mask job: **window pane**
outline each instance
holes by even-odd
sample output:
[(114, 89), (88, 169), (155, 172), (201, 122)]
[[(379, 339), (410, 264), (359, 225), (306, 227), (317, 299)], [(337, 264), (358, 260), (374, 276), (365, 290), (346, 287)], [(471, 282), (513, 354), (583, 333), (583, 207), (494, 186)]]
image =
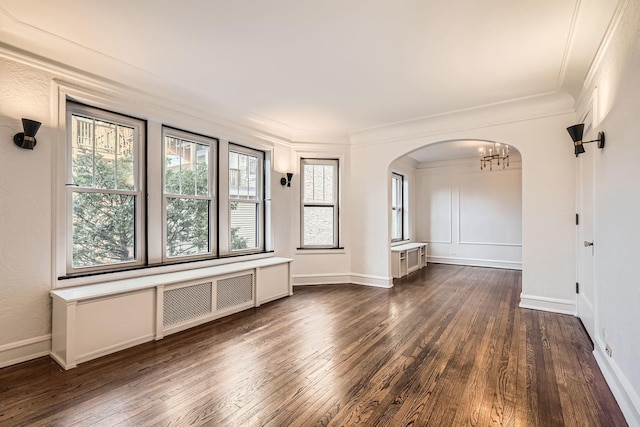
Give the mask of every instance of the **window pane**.
[(134, 128), (122, 126), (103, 121), (72, 115), (72, 172), (73, 182), (81, 187), (89, 188), (135, 190), (134, 159)]
[(258, 218), (257, 213), (258, 206), (256, 203), (236, 202), (230, 202), (230, 228), (231, 250), (238, 250), (256, 248), (258, 244), (257, 234), (258, 230), (257, 223)]
[(166, 252), (167, 256), (172, 257), (202, 254), (210, 252), (209, 240), (209, 218), (210, 212), (209, 205), (209, 200), (203, 200), (183, 198), (177, 198), (167, 197), (166, 202), (167, 233)]
[(93, 187), (93, 134), (94, 128), (92, 119), (76, 116), (72, 116), (72, 174), (73, 182), (79, 186), (84, 187)]
[(392, 209), (392, 239), (398, 239), (402, 238), (402, 224), (401, 211), (400, 211), (396, 209)]
[(197, 157), (196, 180), (196, 194), (203, 196), (209, 196), (209, 165), (210, 147), (207, 145), (197, 144)]
[(199, 144), (178, 138), (170, 137), (165, 137), (165, 194), (196, 195), (209, 196), (209, 154), (210, 146), (203, 144)]
[(304, 179), (304, 202), (308, 203), (312, 202), (329, 203), (334, 203), (334, 175), (335, 167), (331, 165), (314, 165), (306, 164), (303, 171)]
[(392, 199), (391, 197), (393, 207), (397, 207), (398, 193), (398, 180), (395, 176), (392, 179)]
[(304, 228), (303, 245), (321, 245), (328, 246), (334, 244), (334, 209), (332, 206), (326, 207), (318, 207), (304, 206)]
[(232, 150), (229, 154), (229, 196), (232, 198), (237, 198), (238, 194), (238, 190), (240, 183), (240, 175), (238, 157), (238, 153), (232, 152)]
[(242, 198), (246, 199), (248, 196), (248, 157), (242, 154), (238, 154), (239, 172), (239, 179), (238, 198)]
[(257, 158), (252, 156), (248, 156), (248, 189), (247, 193), (249, 197), (253, 199), (257, 198), (257, 186), (258, 178), (257, 174), (258, 160)]
[(136, 196), (130, 195), (91, 193), (78, 193), (73, 193), (73, 211), (72, 226), (73, 254), (72, 265), (76, 268), (120, 263), (134, 261), (137, 256), (135, 252), (135, 212)]
[(175, 138), (169, 137), (165, 137), (165, 166), (164, 170), (165, 176), (165, 193), (170, 194), (180, 194), (180, 177), (181, 155), (181, 141)]
[(119, 189), (130, 190), (135, 190), (134, 169), (134, 129), (129, 127), (119, 126), (117, 127), (118, 137), (117, 154), (116, 183), (116, 187)]
[(229, 194), (230, 198), (239, 199), (258, 200), (258, 185), (259, 181), (258, 172), (258, 157), (230, 151), (229, 156)]

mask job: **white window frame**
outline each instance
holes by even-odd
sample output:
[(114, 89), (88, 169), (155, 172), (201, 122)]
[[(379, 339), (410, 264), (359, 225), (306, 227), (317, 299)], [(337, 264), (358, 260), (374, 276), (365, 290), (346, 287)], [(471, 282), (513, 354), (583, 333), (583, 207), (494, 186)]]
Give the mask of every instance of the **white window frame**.
[[(400, 204), (399, 206), (395, 204), (396, 201), (391, 196), (391, 214), (396, 210), (396, 217), (400, 222), (401, 236), (393, 238), (393, 230), (395, 230), (396, 224), (391, 224), (391, 242), (394, 243), (407, 240), (406, 235), (405, 213), (406, 207), (405, 187), (406, 181), (404, 175), (396, 172), (392, 172), (391, 177), (391, 184), (392, 188), (391, 195), (393, 194), (394, 181), (399, 181), (400, 194), (399, 196)], [(394, 218), (392, 214), (390, 218)]]
[[(66, 275), (104, 271), (144, 265), (146, 261), (146, 246), (145, 242), (146, 230), (146, 204), (144, 198), (146, 190), (145, 158), (146, 154), (146, 121), (78, 103), (71, 100), (66, 100), (66, 108), (65, 165), (64, 199), (66, 220), (65, 226), (66, 258)], [(89, 193), (122, 194), (135, 196), (135, 213), (134, 217), (135, 237), (134, 249), (135, 259), (129, 262), (122, 262), (96, 266), (78, 267), (73, 266), (73, 193)], [(134, 145), (134, 190), (114, 190), (96, 189), (88, 187), (80, 187), (73, 182), (72, 139), (72, 115), (90, 118), (134, 128), (134, 135), (137, 139)]]
[[(340, 249), (340, 209), (339, 205), (340, 195), (340, 163), (339, 159), (333, 158), (300, 158), (300, 249)], [(304, 243), (304, 233), (305, 229), (304, 218), (304, 211), (307, 206), (311, 207), (315, 206), (322, 207), (333, 207), (333, 241), (331, 245), (309, 245)], [(333, 186), (335, 190), (333, 193), (333, 201), (321, 203), (319, 202), (305, 202), (304, 193), (304, 184), (305, 180), (304, 175), (305, 165), (330, 165), (335, 167)]]
[[(217, 167), (218, 139), (204, 136), (166, 126), (162, 126), (162, 200), (162, 227), (163, 231), (162, 242), (162, 259), (164, 263), (168, 263), (178, 261), (205, 259), (215, 257), (218, 251), (217, 246), (218, 225), (217, 216), (217, 199), (216, 195), (217, 181)], [(209, 200), (209, 252), (191, 255), (169, 256), (167, 252), (168, 241), (167, 230), (167, 200), (170, 198), (182, 198), (196, 200)], [(165, 189), (166, 147), (166, 137), (171, 137), (203, 145), (207, 145), (210, 147), (209, 152), (208, 164), (209, 168), (208, 175), (208, 196), (196, 195), (172, 194), (167, 193)]]
[[(227, 175), (227, 186), (225, 190), (228, 200), (226, 228), (228, 246), (225, 252), (229, 254), (247, 254), (264, 252), (266, 236), (265, 229), (265, 164), (266, 154), (264, 151), (229, 142), (226, 155), (227, 159), (227, 167), (225, 172)], [(231, 169), (228, 162), (229, 156), (232, 152), (258, 157), (256, 190), (257, 200), (249, 199), (233, 198), (229, 191), (229, 186), (228, 177)], [(235, 202), (246, 203), (255, 203), (257, 216), (256, 221), (256, 246), (251, 248), (234, 250), (231, 249), (231, 204)]]
[[(215, 222), (212, 232), (217, 233), (214, 247), (218, 253), (199, 259), (180, 259), (167, 261), (163, 259), (164, 248), (163, 235), (163, 147), (162, 130), (166, 123), (171, 123), (168, 128), (183, 122), (176, 118), (175, 111), (160, 105), (150, 108), (148, 103), (137, 103), (137, 94), (130, 94), (131, 98), (114, 97), (74, 86), (63, 82), (53, 82), (53, 90), (57, 93), (56, 142), (51, 150), (55, 160), (52, 165), (55, 184), (53, 189), (55, 209), (52, 255), (55, 266), (51, 270), (52, 287), (56, 289), (103, 282), (227, 264), (243, 260), (268, 258), (274, 250), (273, 219), (271, 212), (271, 204), (274, 146), (251, 135), (245, 135), (246, 141), (231, 145), (255, 150), (263, 155), (261, 193), (262, 205), (258, 212), (260, 219), (258, 234), (260, 245), (253, 250), (231, 252), (229, 246), (229, 231), (228, 153), (230, 141), (222, 136), (216, 136), (216, 131), (205, 122), (199, 124), (210, 138), (218, 140), (217, 154), (214, 166), (217, 170)], [(67, 111), (71, 102), (84, 106), (89, 110), (95, 110), (142, 122), (139, 150), (139, 176), (142, 195), (136, 217), (140, 218), (141, 225), (136, 227), (136, 232), (141, 233), (135, 242), (141, 245), (137, 251), (139, 262), (124, 265), (120, 263), (107, 265), (94, 269), (72, 270), (66, 267), (73, 246), (67, 236), (68, 224), (72, 219), (69, 211), (67, 170), (69, 166), (68, 140), (71, 128), (67, 123)], [(186, 121), (187, 132), (198, 134), (198, 126), (193, 133), (193, 122)]]

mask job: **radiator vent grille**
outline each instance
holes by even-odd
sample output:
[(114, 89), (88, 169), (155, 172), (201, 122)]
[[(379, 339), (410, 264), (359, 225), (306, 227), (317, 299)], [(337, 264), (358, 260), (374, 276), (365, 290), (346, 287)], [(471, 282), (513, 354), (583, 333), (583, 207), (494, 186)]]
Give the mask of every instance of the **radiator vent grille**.
[(212, 282), (205, 283), (164, 291), (163, 324), (165, 327), (177, 324), (212, 313)]
[(221, 310), (239, 305), (253, 300), (253, 274), (248, 274), (217, 281), (217, 300), (216, 309)]

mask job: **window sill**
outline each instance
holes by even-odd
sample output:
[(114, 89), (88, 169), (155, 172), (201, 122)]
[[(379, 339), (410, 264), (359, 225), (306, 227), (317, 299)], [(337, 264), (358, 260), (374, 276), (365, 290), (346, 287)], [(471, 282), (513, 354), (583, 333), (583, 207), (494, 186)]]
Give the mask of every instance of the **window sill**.
[(103, 271), (97, 271), (64, 276), (58, 277), (56, 284), (54, 284), (54, 289), (60, 289), (70, 287), (125, 279), (129, 279), (198, 269), (217, 266), (239, 262), (270, 258), (274, 256), (274, 251), (265, 251), (256, 253), (232, 254), (222, 256), (205, 260), (192, 260), (188, 261), (140, 266), (133, 267), (126, 269)]
[(328, 254), (346, 254), (346, 251), (344, 247), (339, 247), (337, 248), (297, 248), (295, 254), (296, 255), (307, 255)]
[(391, 242), (391, 247), (400, 245), (408, 243), (412, 242), (411, 241), (411, 239), (403, 239), (405, 240), (400, 240)]

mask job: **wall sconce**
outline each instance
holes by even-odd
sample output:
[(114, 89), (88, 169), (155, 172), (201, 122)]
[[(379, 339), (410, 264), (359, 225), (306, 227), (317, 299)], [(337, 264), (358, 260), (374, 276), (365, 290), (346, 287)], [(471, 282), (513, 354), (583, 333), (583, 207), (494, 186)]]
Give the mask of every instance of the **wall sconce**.
[(291, 187), (291, 182), (293, 175), (293, 173), (286, 173), (286, 178), (284, 177), (281, 178), (280, 182), (282, 186)]
[(22, 122), (24, 131), (23, 133), (18, 133), (14, 136), (13, 140), (15, 144), (21, 148), (33, 150), (37, 143), (35, 136), (41, 126), (40, 122), (22, 118)]
[(584, 128), (584, 124), (577, 124), (567, 128), (567, 130), (574, 143), (574, 151), (576, 158), (580, 154), (585, 152), (584, 146), (582, 145), (586, 143), (597, 142), (597, 148), (602, 149), (605, 145), (605, 136), (604, 132), (599, 132), (597, 139), (589, 141), (582, 141)]

